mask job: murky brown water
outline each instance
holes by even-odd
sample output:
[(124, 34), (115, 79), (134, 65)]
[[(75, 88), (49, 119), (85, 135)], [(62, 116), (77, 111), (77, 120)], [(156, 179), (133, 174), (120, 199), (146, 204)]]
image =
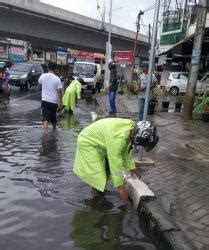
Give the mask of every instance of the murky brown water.
[(75, 152), (77, 135), (81, 128), (90, 123), (89, 114), (81, 109), (76, 110), (77, 116), (66, 116), (61, 119), (57, 133), (50, 133), (47, 137), (43, 135), (40, 120), (40, 112), (39, 101), (35, 97), (11, 103), (7, 110), (0, 107), (0, 202), (0, 250), (36, 250), (88, 249), (156, 249), (149, 234), (144, 227), (139, 228), (139, 219), (137, 213), (131, 208), (124, 207), (114, 189), (110, 186), (104, 200), (97, 201), (90, 199), (90, 188), (83, 183), (72, 173), (72, 169)]

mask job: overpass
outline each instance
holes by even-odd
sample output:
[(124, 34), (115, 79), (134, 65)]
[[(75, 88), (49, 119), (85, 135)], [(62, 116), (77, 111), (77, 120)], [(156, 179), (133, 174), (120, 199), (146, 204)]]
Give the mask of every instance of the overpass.
[[(56, 45), (60, 45), (72, 48), (73, 49), (80, 49), (104, 53), (108, 34), (108, 24), (104, 26), (101, 21), (81, 15), (59, 8), (40, 2), (40, 0), (0, 0), (0, 36), (15, 38), (29, 41), (36, 45), (40, 45), (48, 47), (52, 47)], [(132, 50), (133, 48), (135, 36), (135, 32), (112, 25), (112, 38), (111, 42), (114, 50)], [(139, 34), (137, 46), (137, 56), (148, 58), (148, 39), (146, 35)]]

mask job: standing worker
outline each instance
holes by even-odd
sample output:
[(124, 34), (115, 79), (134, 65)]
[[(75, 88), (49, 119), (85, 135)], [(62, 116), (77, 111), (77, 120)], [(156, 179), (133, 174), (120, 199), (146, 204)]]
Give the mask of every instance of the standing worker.
[(55, 63), (51, 62), (49, 62), (48, 67), (48, 73), (43, 73), (40, 77), (38, 81), (39, 84), (38, 87), (41, 91), (42, 89), (42, 101), (41, 105), (42, 109), (42, 118), (44, 129), (44, 133), (48, 135), (48, 126), (49, 122), (51, 122), (53, 127), (53, 131), (55, 131), (57, 122), (56, 114), (58, 106), (61, 106), (62, 88), (62, 84), (60, 80), (60, 78), (55, 75), (56, 65)]
[(109, 86), (105, 89), (108, 90), (109, 90), (109, 99), (110, 109), (111, 109), (109, 113), (112, 114), (116, 114), (116, 103), (115, 105), (116, 96), (118, 88), (118, 80), (117, 76), (116, 63), (113, 61), (112, 60), (109, 64), (110, 76), (110, 81)]
[[(144, 108), (145, 104), (146, 94), (146, 90), (148, 82), (148, 73), (149, 63), (147, 62), (143, 62), (142, 65), (142, 72), (143, 72), (140, 77), (140, 81), (141, 83), (139, 89), (139, 121), (142, 121), (143, 119)], [(149, 88), (153, 89), (156, 86), (157, 82), (157, 80), (154, 74), (152, 74), (152, 78), (151, 87)], [(151, 96), (151, 93), (150, 94)]]
[(72, 81), (68, 87), (66, 89), (63, 97), (62, 100), (63, 105), (66, 110), (72, 115), (75, 108), (76, 100), (81, 99), (81, 86), (84, 82), (82, 78), (77, 78), (77, 79)]
[(91, 186), (92, 186), (92, 193), (93, 197), (99, 196), (104, 192), (107, 180), (111, 176), (114, 186), (118, 188), (118, 191), (122, 200), (126, 203), (128, 202), (128, 198), (123, 179), (123, 170), (125, 169), (130, 170), (131, 174), (136, 174), (137, 170), (134, 162), (130, 154), (133, 145), (142, 146), (148, 151), (155, 147), (158, 141), (157, 131), (155, 125), (148, 122), (140, 122), (136, 125), (134, 121), (126, 119), (116, 118), (106, 118), (95, 122), (84, 129), (78, 136), (76, 154), (73, 171), (77, 175), (85, 182)]

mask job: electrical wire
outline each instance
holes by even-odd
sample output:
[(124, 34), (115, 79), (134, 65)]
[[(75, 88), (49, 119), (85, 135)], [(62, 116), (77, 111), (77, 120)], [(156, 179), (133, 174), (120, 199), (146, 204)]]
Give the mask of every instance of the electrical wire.
[(145, 34), (145, 35), (149, 35), (149, 31), (146, 30), (145, 27), (150, 27), (146, 25), (145, 25), (142, 18), (139, 20), (141, 20), (141, 24), (139, 24), (143, 27)]
[[(155, 2), (154, 4), (147, 8), (148, 9), (143, 10), (144, 14), (145, 13), (149, 11), (154, 9), (156, 4)], [(164, 6), (164, 4), (161, 4), (160, 7)]]

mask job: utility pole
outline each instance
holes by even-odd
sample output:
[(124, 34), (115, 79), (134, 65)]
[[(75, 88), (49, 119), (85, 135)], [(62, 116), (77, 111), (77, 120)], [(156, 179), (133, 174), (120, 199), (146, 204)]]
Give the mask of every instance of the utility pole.
[(194, 40), (192, 56), (191, 63), (190, 74), (187, 86), (187, 89), (184, 101), (184, 107), (182, 115), (182, 118), (186, 120), (191, 119), (192, 119), (193, 108), (195, 97), (197, 82), (197, 78), (199, 67), (200, 60), (203, 41), (204, 37), (205, 25), (207, 13), (206, 5), (207, 5), (206, 0), (199, 0), (196, 29)]
[(111, 26), (112, 18), (112, 0), (110, 0), (110, 4), (109, 17), (109, 25), (108, 38), (108, 42), (106, 44), (106, 50), (105, 65), (105, 69), (104, 84), (106, 88), (109, 84), (110, 72), (108, 66), (109, 62), (111, 58), (112, 49), (111, 42), (111, 38), (112, 24)]
[(146, 121), (147, 117), (149, 101), (150, 91), (150, 89), (152, 81), (152, 74), (155, 62), (155, 49), (157, 37), (158, 26), (158, 22), (160, 6), (160, 0), (157, 0), (155, 4), (155, 9), (153, 25), (153, 31), (152, 36), (151, 47), (149, 63), (148, 77), (148, 81), (146, 89), (146, 94), (144, 110), (143, 116), (143, 120)]
[(148, 33), (149, 45), (150, 47), (151, 44), (151, 24), (149, 22), (148, 31), (149, 29)]
[[(154, 67), (155, 59), (155, 49), (157, 37), (158, 26), (158, 22), (160, 6), (160, 0), (157, 0), (155, 3), (155, 10), (154, 15), (153, 26), (152, 39), (149, 40), (149, 49), (150, 47), (150, 41), (151, 43), (151, 48), (149, 56), (149, 63), (148, 76), (148, 80), (146, 88), (146, 95), (144, 109), (143, 117), (143, 121), (145, 121), (147, 120), (147, 116), (149, 103), (150, 90), (152, 79), (152, 72)], [(143, 153), (143, 147), (139, 147), (139, 157), (140, 161), (142, 161)], [(150, 34), (150, 30), (149, 28), (149, 32)]]
[(142, 15), (145, 13), (140, 10), (138, 14), (137, 19), (136, 28), (137, 26), (135, 41), (134, 40), (134, 45), (132, 59), (132, 68), (131, 79), (131, 83), (132, 85), (134, 71), (135, 65), (135, 57), (137, 45), (138, 36), (140, 29), (140, 23), (141, 15)]

